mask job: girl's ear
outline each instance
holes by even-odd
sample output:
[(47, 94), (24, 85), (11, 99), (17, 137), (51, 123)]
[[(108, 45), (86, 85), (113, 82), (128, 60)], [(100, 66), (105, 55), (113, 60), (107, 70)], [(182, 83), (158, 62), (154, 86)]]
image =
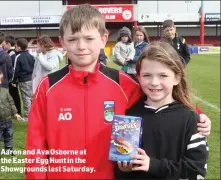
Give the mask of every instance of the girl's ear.
[(174, 86), (178, 85), (179, 84), (181, 80), (181, 76), (180, 75), (176, 75), (175, 78), (174, 82)]

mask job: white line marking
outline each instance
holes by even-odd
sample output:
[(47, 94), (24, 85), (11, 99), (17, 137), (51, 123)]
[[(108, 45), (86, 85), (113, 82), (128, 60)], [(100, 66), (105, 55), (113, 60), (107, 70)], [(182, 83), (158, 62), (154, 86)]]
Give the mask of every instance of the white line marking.
[(214, 109), (219, 112), (220, 112), (220, 108), (215, 105), (212, 104), (205, 100), (204, 100), (197, 96), (193, 95), (192, 95), (195, 99), (200, 101), (204, 104)]

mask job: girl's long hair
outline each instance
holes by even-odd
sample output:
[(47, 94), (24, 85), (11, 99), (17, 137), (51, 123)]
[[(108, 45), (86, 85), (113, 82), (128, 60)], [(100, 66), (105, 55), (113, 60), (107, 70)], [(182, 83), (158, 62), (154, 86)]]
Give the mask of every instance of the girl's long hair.
[(39, 44), (40, 45), (44, 47), (46, 51), (49, 51), (53, 49), (54, 47), (54, 43), (51, 38), (47, 35), (42, 35), (42, 37), (41, 35), (37, 41)]
[(146, 60), (153, 61), (157, 61), (165, 65), (174, 72), (176, 77), (181, 79), (180, 80), (179, 84), (173, 87), (173, 90), (172, 95), (174, 99), (182, 103), (187, 107), (191, 109), (194, 109), (190, 102), (189, 93), (186, 80), (186, 76), (184, 71), (184, 67), (180, 59), (180, 57), (176, 51), (169, 43), (161, 41), (154, 41), (149, 44), (149, 45), (141, 54), (138, 60), (136, 67), (137, 74), (139, 77), (142, 63), (142, 61)]
[(144, 41), (148, 43), (150, 43), (149, 37), (147, 32), (145, 28), (141, 26), (139, 26), (139, 28), (138, 26), (134, 32), (134, 39), (136, 42), (136, 38), (135, 35), (136, 37), (136, 32), (139, 31), (143, 33), (144, 37)]

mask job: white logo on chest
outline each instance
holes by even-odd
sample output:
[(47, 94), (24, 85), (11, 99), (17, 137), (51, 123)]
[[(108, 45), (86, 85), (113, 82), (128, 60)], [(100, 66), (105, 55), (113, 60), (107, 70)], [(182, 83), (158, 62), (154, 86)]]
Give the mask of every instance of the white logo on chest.
[(61, 108), (60, 111), (58, 119), (58, 121), (64, 120), (62, 121), (68, 121), (72, 119), (72, 112), (71, 114), (72, 109), (70, 108)]

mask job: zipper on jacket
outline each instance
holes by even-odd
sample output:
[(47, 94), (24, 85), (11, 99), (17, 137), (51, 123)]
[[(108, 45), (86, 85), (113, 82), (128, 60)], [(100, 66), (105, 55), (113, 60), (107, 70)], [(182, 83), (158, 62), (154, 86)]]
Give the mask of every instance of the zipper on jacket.
[[(88, 127), (87, 129), (88, 123), (88, 76), (85, 76), (84, 79), (84, 86), (85, 84), (84, 91), (84, 119), (85, 123), (84, 121), (85, 125), (85, 148), (87, 151), (87, 141)], [(85, 157), (87, 163), (87, 154), (86, 153)], [(87, 177), (86, 172), (84, 178), (87, 179)], [(86, 162), (85, 166), (87, 166), (87, 164)]]

